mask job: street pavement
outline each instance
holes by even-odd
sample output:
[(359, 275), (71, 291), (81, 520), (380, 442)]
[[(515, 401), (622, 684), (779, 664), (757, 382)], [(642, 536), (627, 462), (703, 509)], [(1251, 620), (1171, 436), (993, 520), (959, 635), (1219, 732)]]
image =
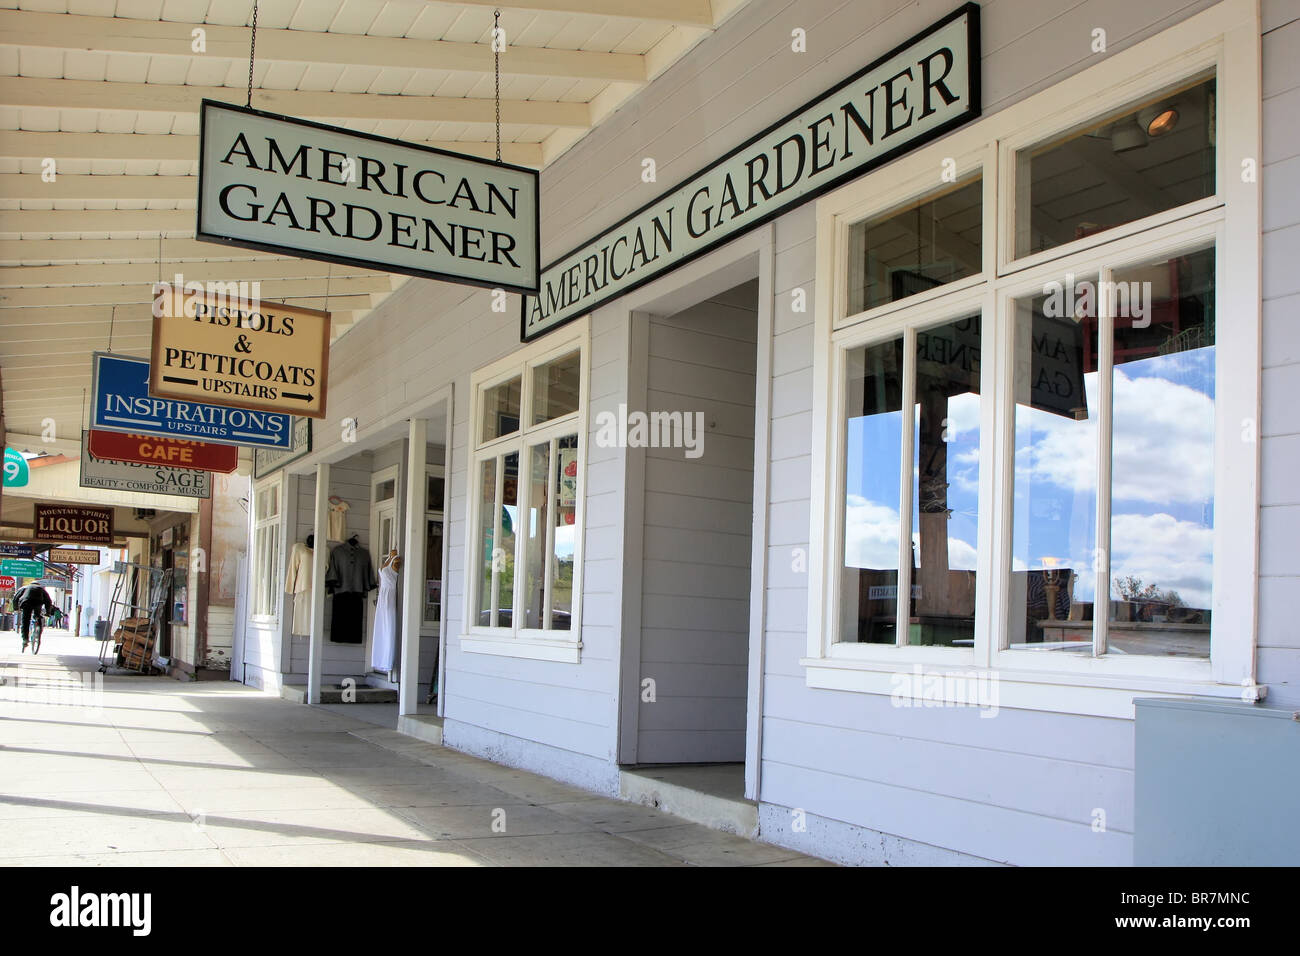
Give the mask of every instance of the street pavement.
[(529, 772), (508, 768), (408, 737), (332, 710), (296, 704), (231, 682), (187, 682), (111, 672), (98, 683), (98, 641), (48, 629), (39, 655), (21, 654), (18, 634), (0, 631), (0, 866), (330, 866), (335, 865), (542, 866), (746, 866), (831, 865), (792, 851), (701, 827), (655, 809), (595, 795)]

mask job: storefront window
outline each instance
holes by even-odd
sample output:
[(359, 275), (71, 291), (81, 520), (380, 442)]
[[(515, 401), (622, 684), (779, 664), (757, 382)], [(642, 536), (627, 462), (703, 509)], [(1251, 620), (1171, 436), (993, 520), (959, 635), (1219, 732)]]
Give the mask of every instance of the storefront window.
[(1147, 291), (1143, 309), (1115, 317), (1110, 542), (1110, 613), (1106, 647), (1110, 653), (1209, 658), (1213, 575), (1216, 354), (1214, 248), (1114, 272), (1116, 284)]
[(489, 426), (501, 409), (502, 384), (481, 389), (481, 421), (490, 437), (475, 454), (480, 491), (475, 506), (479, 573), (474, 594), (475, 618), (471, 626), (537, 634), (573, 631), (579, 531), (582, 349), (577, 347), (554, 357), (520, 360), (521, 374), (507, 381), (523, 388), (512, 408), (530, 408), (531, 416), (521, 425), (517, 418), (511, 426), (517, 436), (497, 435)]
[(533, 424), (538, 424), (573, 413), (578, 409), (580, 376), (580, 353), (574, 352), (560, 358), (536, 367), (533, 371)]
[(480, 441), (487, 442), (519, 431), (521, 400), (521, 379), (516, 377), (495, 386), (482, 391), (482, 416), (480, 430)]
[[(841, 587), (841, 640), (857, 643), (968, 646), (973, 643), (976, 594), (980, 436), (981, 323), (977, 314), (952, 321), (923, 325), (885, 343), (848, 350), (846, 377), (848, 416), (845, 438), (844, 575)], [(902, 461), (909, 460), (910, 487), (904, 497)], [(910, 392), (913, 414), (905, 417), (902, 410)]]
[(906, 298), (956, 280), (982, 272), (982, 178), (977, 175), (875, 218), (854, 224), (849, 228), (847, 274), (849, 315), (853, 315)]
[(1055, 287), (1047, 294), (1019, 299), (1014, 302), (1013, 349), (1014, 441), (1011, 592), (1009, 648), (1045, 648), (1092, 655), (1092, 627), (1084, 619), (1094, 600), (1096, 580), (1098, 365), (1097, 287), (1095, 275)]
[(1077, 128), (1060, 137), (1016, 152), (1017, 201), (1014, 255), (1021, 258), (1213, 195), (1215, 191), (1216, 80), (1211, 76), (1181, 83)]
[[(1133, 692), (1181, 686), (1189, 693), (1235, 698), (1253, 684), (1256, 636), (1251, 624), (1258, 584), (1260, 343), (1257, 192), (1226, 157), (1253, 156), (1259, 147), (1249, 83), (1229, 88), (1226, 77), (1258, 72), (1248, 29), (1235, 48), (1210, 35), (1182, 53), (1166, 48), (1140, 80), (1151, 92), (1134, 97), (1132, 80), (1092, 69), (954, 134), (941, 149), (874, 173), (819, 200), (818, 275), (836, 294), (818, 309), (812, 454), (827, 448), (833, 481), (813, 491), (814, 593), (809, 605), (807, 678), (810, 686), (892, 693), (891, 679), (915, 665), (1017, 675), (1006, 687), (1022, 706), (1131, 717)], [(891, 189), (910, 188), (947, 155), (984, 168), (985, 178), (882, 202)], [(997, 269), (940, 267), (961, 261), (951, 237), (978, 242), (977, 222), (1001, 252)], [(1219, 336), (1220, 313), (1233, 322), (1233, 335)], [(993, 162), (1003, 171), (993, 190), (987, 176)], [(864, 221), (868, 207), (892, 210)]]
[(280, 487), (278, 479), (254, 491), (253, 573), (252, 614), (258, 617), (272, 617), (277, 613), (279, 588), (280, 515)]

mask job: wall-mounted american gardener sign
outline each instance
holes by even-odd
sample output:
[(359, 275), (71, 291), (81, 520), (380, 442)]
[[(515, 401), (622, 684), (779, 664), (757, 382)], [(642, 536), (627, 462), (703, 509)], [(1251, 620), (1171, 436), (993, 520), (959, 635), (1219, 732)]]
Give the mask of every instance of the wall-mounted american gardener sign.
[(185, 295), (181, 289), (167, 286), (167, 293), (155, 298), (149, 395), (276, 412), (291, 411), (298, 416), (325, 417), (330, 318), (327, 312), (267, 302), (248, 303)]
[(535, 291), (538, 277), (538, 171), (204, 99), (202, 103), (197, 239), (386, 271), (516, 291)]
[(723, 158), (654, 199), (611, 228), (543, 268), (538, 294), (523, 296), (522, 339), (530, 340), (595, 308), (894, 157), (980, 115), (979, 7), (970, 2), (742, 145)]
[(113, 523), (114, 513), (112, 508), (36, 503), (34, 507), (33, 539), (37, 541), (111, 545), (113, 541)]

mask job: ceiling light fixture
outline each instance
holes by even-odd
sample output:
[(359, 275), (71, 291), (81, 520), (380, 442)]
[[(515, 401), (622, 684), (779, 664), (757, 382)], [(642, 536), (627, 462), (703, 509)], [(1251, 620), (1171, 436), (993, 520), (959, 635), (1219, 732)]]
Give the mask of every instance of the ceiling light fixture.
[(1149, 107), (1139, 112), (1138, 117), (1138, 125), (1151, 137), (1158, 137), (1173, 131), (1179, 119), (1179, 112), (1172, 103), (1166, 102)]

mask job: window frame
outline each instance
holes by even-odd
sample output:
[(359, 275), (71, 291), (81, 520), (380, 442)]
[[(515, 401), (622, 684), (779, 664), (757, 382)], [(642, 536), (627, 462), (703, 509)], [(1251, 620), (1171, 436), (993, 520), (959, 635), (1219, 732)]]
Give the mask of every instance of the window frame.
[[(282, 474), (276, 474), (255, 485), (250, 499), (252, 524), (251, 543), (253, 560), (249, 563), (251, 579), (250, 621), (260, 625), (274, 626), (279, 620), (282, 603), (283, 575), (285, 500), (285, 487)], [(275, 514), (265, 518), (259, 517), (259, 498), (274, 490), (276, 494), (278, 507)], [(271, 567), (263, 566), (262, 546), (259, 537), (270, 528), (274, 528), (276, 533), (275, 545), (265, 555)], [(258, 613), (259, 589), (264, 582), (268, 584), (271, 608), (269, 613)]]
[[(590, 427), (588, 405), (590, 370), (590, 318), (582, 317), (551, 336), (546, 336), (471, 374), (471, 389), (466, 519), (466, 552), (461, 641), (462, 649), (475, 653), (575, 663), (580, 662), (582, 593), (588, 431)], [(522, 520), (531, 505), (531, 482), (524, 480), (533, 445), (576, 434), (579, 465), (579, 483), (574, 522), (575, 534), (572, 609), (569, 630), (526, 628), (520, 625), (527, 537), (521, 528), (515, 535), (511, 626), (478, 625), (478, 581), (482, 542), (477, 530), (481, 507), (478, 485), (482, 462), (517, 452), (519, 456), (519, 476), (517, 486), (517, 510)], [(579, 405), (574, 412), (531, 426), (534, 369), (576, 350), (579, 354)], [(485, 391), (516, 376), (521, 376), (519, 429), (512, 434), (480, 442)]]
[[(1260, 154), (1258, 13), (1248, 0), (1226, 1), (1049, 88), (927, 146), (820, 199), (817, 204), (813, 438), (812, 460), (826, 462), (825, 472), (814, 476), (810, 507), (810, 548), (807, 655), (801, 660), (809, 686), (887, 694), (896, 689), (896, 674), (924, 665), (944, 673), (997, 672), (1003, 706), (1132, 718), (1134, 692), (1260, 699), (1264, 691), (1255, 682), (1260, 386), (1260, 207), (1256, 184), (1242, 182), (1235, 163)], [(1044, 661), (1042, 655), (1008, 649), (1006, 634), (1014, 459), (1011, 328), (1015, 298), (1071, 271), (1077, 275), (1203, 247), (1215, 244), (1217, 314), (1233, 321), (1216, 339), (1215, 495), (1213, 633), (1210, 660), (1114, 655)], [(848, 349), (895, 337), (908, 328), (972, 312), (977, 299), (982, 319), (980, 514), (976, 640), (974, 649), (838, 643), (838, 595), (842, 570), (845, 400), (844, 363)], [(1013, 261), (1016, 150), (1051, 139), (1075, 126), (1212, 68), (1216, 78), (1216, 194)], [(849, 225), (923, 197), (945, 160), (956, 160), (958, 181), (979, 165), (984, 179), (984, 272), (853, 316), (845, 315)], [(1256, 433), (1247, 455), (1227, 441), (1252, 424)]]
[[(425, 467), (426, 501), (423, 515), (424, 523), (425, 545), (427, 549), (428, 522), (435, 521), (442, 526), (440, 539), (445, 547), (448, 530), (443, 508), (445, 497), (446, 470), (444, 464), (427, 463)], [(435, 634), (439, 631), (442, 621), (446, 616), (446, 594), (440, 592), (439, 607), (439, 618), (432, 621), (424, 617), (422, 610), (421, 633)], [(433, 500), (427, 496), (427, 486), (432, 477), (444, 482), (444, 495), (434, 504)], [(445, 558), (442, 563), (442, 572), (439, 576), (440, 586), (445, 593), (445, 576), (446, 566)], [(422, 607), (427, 605), (426, 594), (421, 594)], [(426, 565), (424, 580), (428, 581), (428, 569)]]

